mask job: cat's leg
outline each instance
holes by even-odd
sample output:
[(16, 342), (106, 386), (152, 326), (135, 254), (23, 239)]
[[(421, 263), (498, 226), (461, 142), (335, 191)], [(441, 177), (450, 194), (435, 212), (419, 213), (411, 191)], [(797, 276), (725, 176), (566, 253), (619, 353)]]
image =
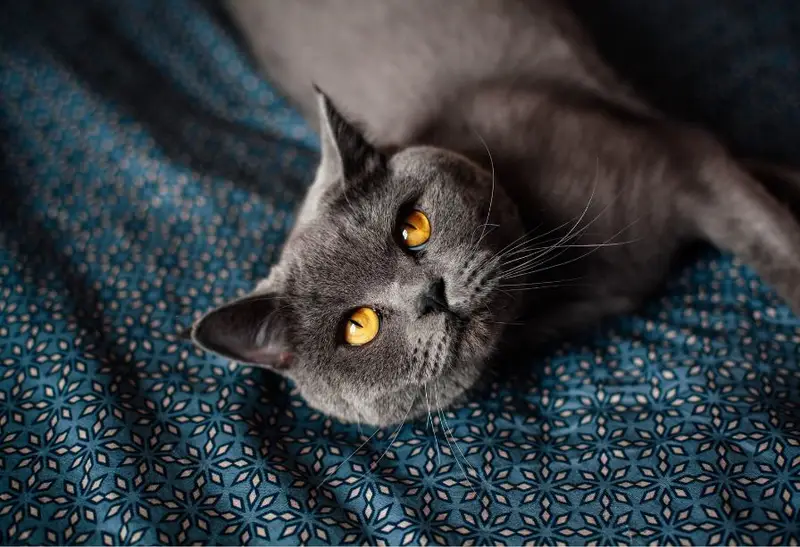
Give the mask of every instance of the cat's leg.
[(708, 154), (698, 165), (698, 185), (679, 193), (677, 206), (696, 231), (695, 235), (705, 238), (720, 248), (731, 251), (752, 267), (785, 298), (796, 313), (800, 313), (800, 224), (787, 207), (781, 203), (733, 159), (725, 153)]

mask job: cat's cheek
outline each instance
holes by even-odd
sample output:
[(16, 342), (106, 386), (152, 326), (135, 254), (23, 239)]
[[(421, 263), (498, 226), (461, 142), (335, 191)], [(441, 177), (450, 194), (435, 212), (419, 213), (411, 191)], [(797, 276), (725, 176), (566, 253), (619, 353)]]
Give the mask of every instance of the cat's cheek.
[(463, 337), (459, 352), (458, 358), (462, 361), (463, 366), (469, 366), (476, 367), (482, 370), (488, 365), (488, 362), (493, 354), (503, 333), (503, 328), (499, 325), (495, 325), (484, 322), (473, 322), (468, 329)]

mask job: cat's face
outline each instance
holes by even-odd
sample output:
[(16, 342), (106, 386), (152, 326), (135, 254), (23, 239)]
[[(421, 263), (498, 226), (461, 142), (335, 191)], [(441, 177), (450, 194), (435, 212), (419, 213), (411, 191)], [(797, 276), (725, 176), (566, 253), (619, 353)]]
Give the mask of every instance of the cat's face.
[(434, 148), (409, 148), (388, 158), (378, 153), (323, 99), (323, 158), (315, 181), (293, 232), (272, 275), (249, 296), (207, 314), (194, 328), (194, 339), (199, 345), (237, 360), (267, 366), (292, 379), (310, 405), (340, 419), (382, 425), (399, 422), (449, 404), (475, 382), (495, 348), (504, 325), (516, 315), (515, 300), (499, 289), (499, 251), (522, 234), (515, 207), (492, 182), (492, 175), (460, 156)]

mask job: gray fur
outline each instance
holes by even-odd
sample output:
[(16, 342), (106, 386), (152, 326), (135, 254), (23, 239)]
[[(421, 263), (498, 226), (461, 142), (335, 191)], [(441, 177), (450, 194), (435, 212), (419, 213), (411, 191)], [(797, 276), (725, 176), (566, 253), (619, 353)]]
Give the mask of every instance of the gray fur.
[[(340, 419), (387, 425), (451, 404), (476, 382), (504, 342), (536, 341), (589, 325), (606, 315), (630, 311), (661, 283), (678, 249), (699, 238), (738, 253), (800, 311), (800, 229), (793, 217), (706, 132), (667, 120), (629, 91), (597, 56), (577, 24), (560, 2), (541, 0), (459, 0), (458, 4), (420, 0), (229, 0), (229, 8), (266, 72), (320, 128), (323, 152), (319, 168), (278, 264), (250, 297), (207, 314), (193, 329), (199, 345), (227, 356), (272, 368), (291, 378), (311, 405)], [(394, 234), (399, 213), (412, 205), (429, 215), (434, 232), (427, 248), (416, 257), (401, 248)], [(342, 345), (340, 335), (347, 312), (359, 306), (373, 306), (383, 315), (379, 337), (363, 347)], [(448, 311), (421, 314), (418, 299), (438, 278), (444, 282)], [(317, 83), (331, 99), (313, 91)]]

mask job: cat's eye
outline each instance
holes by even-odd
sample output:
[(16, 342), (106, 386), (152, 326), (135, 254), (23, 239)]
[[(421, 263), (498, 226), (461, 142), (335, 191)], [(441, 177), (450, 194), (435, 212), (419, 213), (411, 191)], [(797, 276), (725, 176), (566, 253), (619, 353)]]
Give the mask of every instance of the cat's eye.
[(423, 249), (427, 243), (431, 235), (431, 227), (430, 222), (426, 215), (421, 211), (414, 209), (409, 212), (401, 219), (399, 224), (400, 238), (405, 246), (412, 251), (418, 251)]
[(378, 333), (380, 325), (380, 318), (376, 311), (368, 307), (362, 307), (353, 311), (347, 320), (345, 326), (344, 339), (346, 343), (352, 346), (360, 346), (368, 343), (374, 339)]

